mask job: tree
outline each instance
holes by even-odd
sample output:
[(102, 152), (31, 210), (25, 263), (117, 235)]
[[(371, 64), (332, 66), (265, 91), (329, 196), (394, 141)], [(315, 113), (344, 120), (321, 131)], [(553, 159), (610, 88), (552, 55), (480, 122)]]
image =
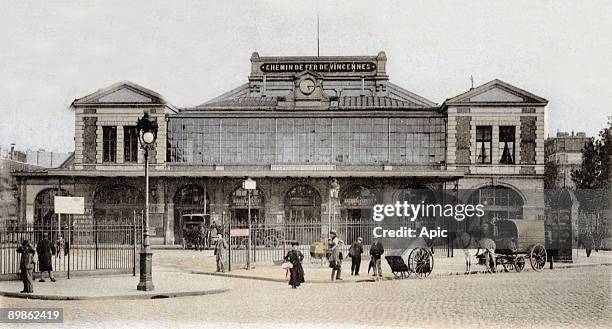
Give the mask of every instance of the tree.
[(582, 163), (580, 168), (572, 171), (571, 175), (576, 187), (580, 192), (581, 206), (585, 206), (585, 210), (594, 210), (606, 208), (608, 201), (607, 195), (610, 189), (610, 159), (612, 152), (612, 137), (610, 133), (612, 126), (612, 117), (609, 119), (608, 126), (601, 130), (598, 137), (589, 139), (582, 150)]
[(547, 190), (552, 190), (557, 188), (557, 181), (559, 173), (558, 168), (556, 161), (549, 161), (545, 163), (544, 182), (544, 188)]

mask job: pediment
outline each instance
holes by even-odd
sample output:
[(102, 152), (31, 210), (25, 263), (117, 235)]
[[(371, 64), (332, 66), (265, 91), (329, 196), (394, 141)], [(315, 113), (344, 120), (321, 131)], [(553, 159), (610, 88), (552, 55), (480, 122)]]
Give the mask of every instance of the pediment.
[(110, 104), (166, 104), (165, 100), (158, 93), (128, 81), (124, 81), (112, 85), (106, 88), (101, 89), (84, 97), (77, 99), (73, 102), (73, 105)]
[(321, 77), (321, 75), (313, 71), (307, 70), (303, 71), (302, 71), (295, 74), (295, 78), (298, 79), (300, 79), (304, 77), (319, 78)]
[(483, 92), (474, 96), (469, 99), (470, 102), (523, 102), (524, 98), (504, 90), (501, 88), (497, 87)]
[(524, 90), (497, 79), (496, 79), (472, 89), (464, 93), (450, 99), (445, 102), (446, 105), (528, 105), (532, 105), (545, 106), (549, 101)]
[(152, 103), (153, 99), (133, 90), (129, 88), (125, 87), (113, 92), (98, 98), (98, 102), (103, 103)]

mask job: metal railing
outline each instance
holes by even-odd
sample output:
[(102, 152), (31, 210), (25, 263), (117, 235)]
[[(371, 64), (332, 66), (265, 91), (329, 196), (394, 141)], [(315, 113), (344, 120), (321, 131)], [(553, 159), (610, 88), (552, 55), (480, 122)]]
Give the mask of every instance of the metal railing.
[[(304, 262), (323, 262), (325, 258), (311, 252), (311, 245), (317, 242), (327, 243), (328, 231), (327, 225), (318, 223), (314, 224), (267, 224), (252, 228), (252, 239), (251, 262), (257, 264), (277, 264), (281, 262), (286, 252), (290, 247), (291, 242), (295, 241), (299, 243), (299, 248), (305, 256)], [(373, 241), (372, 236), (372, 231), (378, 224), (372, 221), (366, 222), (349, 222), (333, 223), (332, 228), (337, 232), (338, 236), (344, 243), (340, 249), (344, 256), (347, 257), (350, 246), (359, 237), (363, 238), (364, 256), (369, 254), (369, 248)], [(229, 259), (234, 269), (246, 266), (248, 236), (231, 236), (230, 241), (230, 254)], [(444, 239), (436, 239), (432, 246), (434, 252), (441, 252), (449, 255), (449, 243)]]
[[(65, 226), (61, 228), (57, 227), (34, 225), (0, 226), (0, 278), (5, 278), (9, 275), (18, 274), (20, 270), (20, 255), (16, 250), (26, 238), (35, 249), (46, 233), (55, 250), (51, 258), (53, 272), (66, 272), (69, 278), (70, 272), (79, 271), (114, 270), (124, 270), (135, 274), (139, 248), (142, 242), (142, 226), (139, 219), (131, 224), (95, 225), (73, 225), (69, 228)], [(39, 271), (38, 252), (35, 256), (35, 271)]]

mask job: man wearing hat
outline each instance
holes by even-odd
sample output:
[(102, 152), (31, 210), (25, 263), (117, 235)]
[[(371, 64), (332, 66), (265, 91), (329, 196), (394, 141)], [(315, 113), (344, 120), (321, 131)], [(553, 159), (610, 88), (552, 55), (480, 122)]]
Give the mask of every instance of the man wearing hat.
[(21, 278), (23, 282), (24, 287), (21, 293), (33, 293), (33, 279), (34, 263), (33, 259), (34, 257), (35, 251), (31, 245), (28, 240), (23, 240), (21, 246), (17, 248), (17, 252), (21, 254), (20, 264)]
[(36, 251), (38, 253), (39, 265), (39, 269), (41, 273), (41, 277), (39, 282), (45, 282), (43, 275), (44, 271), (48, 272), (50, 280), (54, 283), (56, 281), (53, 275), (52, 261), (51, 256), (56, 252), (54, 244), (49, 240), (48, 233), (44, 232), (43, 235), (43, 239), (37, 244)]
[(352, 261), (351, 266), (351, 275), (355, 275), (358, 276), (361, 262), (361, 256), (363, 252), (362, 237), (358, 237), (358, 239), (352, 243), (352, 244), (349, 250), (349, 257), (350, 255)]

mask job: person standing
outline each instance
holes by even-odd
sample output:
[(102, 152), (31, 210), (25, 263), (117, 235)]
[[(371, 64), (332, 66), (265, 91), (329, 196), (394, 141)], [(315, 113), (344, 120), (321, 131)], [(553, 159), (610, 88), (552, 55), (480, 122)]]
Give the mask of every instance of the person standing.
[(382, 244), (379, 240), (380, 239), (375, 238), (373, 243), (370, 249), (370, 254), (372, 258), (374, 266), (374, 272), (373, 276), (377, 276), (382, 278), (382, 274), (381, 259), (382, 255), (384, 252), (384, 248)]
[(226, 240), (223, 237), (221, 233), (220, 232), (217, 236), (214, 253), (216, 258), (216, 267), (217, 267), (216, 271), (224, 273), (225, 251), (228, 247)]
[(51, 256), (56, 252), (54, 244), (49, 240), (48, 233), (44, 232), (43, 235), (43, 239), (37, 244), (36, 251), (38, 253), (39, 265), (39, 269), (41, 273), (41, 277), (39, 282), (45, 282), (43, 275), (44, 272), (48, 272), (49, 277), (52, 282), (56, 281), (53, 274), (52, 261)]
[(352, 261), (351, 264), (351, 275), (355, 275), (358, 276), (361, 262), (361, 256), (363, 252), (362, 237), (357, 237), (359, 238), (355, 241), (354, 241), (349, 250), (349, 257), (350, 255)]
[(332, 268), (331, 279), (332, 281), (337, 280), (341, 280), (341, 263), (342, 261), (340, 251), (340, 246), (343, 242), (339, 239), (335, 230), (330, 230), (329, 247), (329, 258), (330, 268)]
[(17, 248), (17, 252), (21, 254), (20, 265), (20, 272), (21, 278), (23, 282), (24, 287), (21, 293), (33, 293), (33, 281), (34, 263), (33, 259), (34, 257), (35, 251), (31, 245), (28, 240), (22, 240), (22, 246)]
[(284, 259), (286, 261), (292, 264), (292, 267), (289, 269), (290, 273), (290, 278), (289, 283), (294, 289), (298, 287), (301, 283), (305, 282), (304, 277), (304, 271), (301, 263), (305, 257), (300, 250), (298, 250), (299, 242), (292, 242), (291, 244), (292, 248), (287, 254)]

